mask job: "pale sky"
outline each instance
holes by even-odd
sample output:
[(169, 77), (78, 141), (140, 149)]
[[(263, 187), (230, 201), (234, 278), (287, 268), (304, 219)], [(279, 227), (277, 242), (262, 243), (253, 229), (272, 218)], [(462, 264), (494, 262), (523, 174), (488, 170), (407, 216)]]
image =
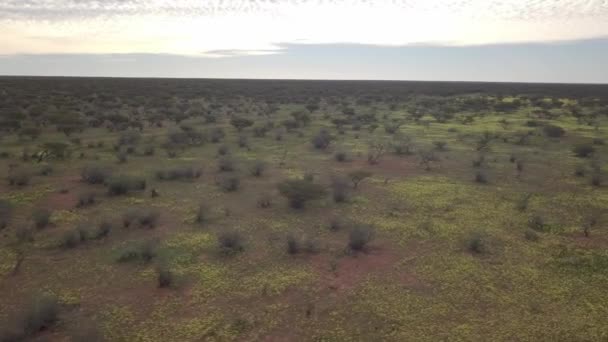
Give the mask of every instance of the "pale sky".
[[(604, 38), (608, 37), (608, 0), (325, 0), (57, 0), (0, 0), (0, 74), (29, 74), (24, 68), (26, 59), (62, 56), (66, 58), (81, 56), (123, 55), (130, 59), (135, 55), (167, 55), (206, 60), (212, 66), (211, 59), (232, 59), (245, 56), (293, 55), (292, 47), (336, 47), (357, 45), (382, 51), (412, 51), (426, 47), (446, 48), (451, 51), (501, 45), (521, 45), (572, 44), (593, 40), (606, 44)], [(247, 59), (240, 59), (239, 63), (243, 69), (243, 77), (247, 77)], [(295, 70), (286, 78), (307, 78), (300, 71)], [(350, 75), (329, 75), (323, 78), (363, 78)], [(336, 48), (334, 52), (348, 60), (353, 56)], [(197, 77), (206, 77), (198, 68), (191, 72)], [(324, 64), (324, 60), (310, 60), (311, 66)], [(67, 73), (67, 70), (57, 69), (54, 73)], [(439, 74), (428, 78), (441, 78)]]

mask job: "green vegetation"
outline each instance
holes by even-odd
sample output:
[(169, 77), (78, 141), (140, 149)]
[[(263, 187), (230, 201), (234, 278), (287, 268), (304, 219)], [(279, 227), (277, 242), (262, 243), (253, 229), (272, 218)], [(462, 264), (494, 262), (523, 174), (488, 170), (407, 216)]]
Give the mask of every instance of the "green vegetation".
[(449, 83), (272, 81), (0, 78), (0, 287), (0, 340), (117, 341), (479, 341), (603, 341), (608, 335), (606, 322), (608, 304), (607, 155), (608, 92), (605, 86)]

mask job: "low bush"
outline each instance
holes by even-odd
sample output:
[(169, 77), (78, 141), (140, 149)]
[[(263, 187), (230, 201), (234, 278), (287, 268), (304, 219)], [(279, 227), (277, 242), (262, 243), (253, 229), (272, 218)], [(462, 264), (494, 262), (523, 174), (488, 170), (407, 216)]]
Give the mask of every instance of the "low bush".
[(218, 241), (220, 252), (225, 255), (232, 255), (240, 252), (244, 250), (244, 244), (243, 239), (240, 233), (235, 231), (222, 231), (218, 236)]
[(201, 203), (198, 208), (195, 220), (196, 222), (201, 224), (209, 221), (211, 213), (211, 211), (208, 205), (204, 203)]
[(327, 129), (321, 129), (312, 139), (312, 143), (314, 148), (319, 149), (323, 149), (321, 150), (327, 149), (333, 139), (333, 138)]
[(247, 137), (248, 136), (242, 135), (241, 134), (238, 138), (238, 146), (241, 148), (249, 148), (249, 141)]
[(155, 174), (157, 179), (162, 181), (183, 180), (190, 180), (200, 178), (202, 172), (200, 168), (196, 168), (192, 166), (183, 166), (179, 167), (175, 167), (163, 170), (158, 170)]
[(132, 191), (138, 191), (145, 190), (146, 186), (146, 180), (140, 177), (121, 175), (119, 176), (115, 176), (111, 178), (107, 181), (106, 185), (108, 189), (108, 194), (112, 196), (125, 195)]
[(220, 156), (225, 156), (230, 154), (230, 150), (228, 146), (226, 145), (222, 145), (218, 147), (217, 151), (217, 155)]
[(487, 252), (487, 247), (481, 233), (477, 232), (473, 232), (467, 239), (466, 243), (466, 247), (469, 252), (476, 254), (483, 254)]
[(548, 124), (543, 127), (543, 131), (546, 136), (553, 138), (559, 138), (565, 135), (565, 131), (562, 127), (554, 125)]
[(236, 175), (225, 175), (227, 176), (218, 177), (216, 181), (217, 184), (223, 192), (235, 192), (239, 190), (240, 186), (240, 178)]
[(18, 244), (19, 243), (20, 244), (32, 242), (34, 241), (34, 231), (32, 228), (24, 226), (20, 226), (22, 227), (18, 227), (15, 231), (15, 236)]
[(23, 336), (31, 336), (43, 330), (49, 329), (58, 321), (59, 309), (59, 302), (55, 297), (48, 295), (41, 295), (33, 300), (25, 310), (22, 320), (22, 330)]
[(436, 150), (441, 151), (445, 151), (447, 148), (447, 142), (445, 141), (433, 141), (433, 144)]
[(333, 198), (336, 203), (340, 203), (345, 202), (348, 200), (350, 188), (350, 185), (348, 180), (342, 177), (333, 177), (331, 182), (331, 186)]
[(356, 251), (361, 251), (365, 250), (367, 246), (373, 239), (375, 234), (373, 229), (370, 225), (358, 224), (351, 229), (349, 236), (349, 241), (348, 245), (351, 250)]
[(586, 158), (590, 156), (595, 152), (595, 148), (591, 144), (585, 143), (584, 143), (576, 145), (573, 149), (573, 151), (577, 157), (584, 158)]
[(325, 188), (321, 185), (305, 180), (295, 179), (297, 180), (288, 180), (284, 181), (278, 185), (279, 192), (288, 199), (290, 206), (295, 209), (299, 209), (304, 207), (306, 202), (323, 198), (326, 194)]
[(150, 262), (156, 255), (156, 243), (152, 241), (145, 241), (140, 243), (130, 245), (123, 249), (117, 257), (117, 261), (121, 263), (130, 262), (140, 261), (146, 263)]
[(220, 172), (231, 172), (235, 170), (235, 164), (233, 159), (228, 156), (224, 156), (224, 157), (219, 158), (217, 164), (219, 173)]
[(113, 226), (111, 222), (107, 220), (104, 220), (100, 222), (92, 236), (93, 239), (102, 239), (106, 237), (110, 234), (111, 231)]
[(261, 208), (268, 208), (272, 206), (272, 199), (271, 195), (267, 193), (264, 193), (260, 195), (257, 201), (257, 206)]
[(580, 164), (576, 166), (575, 169), (574, 175), (578, 177), (584, 177), (586, 173), (586, 168), (584, 165)]
[(77, 207), (84, 207), (92, 205), (96, 202), (97, 193), (92, 191), (82, 192), (78, 197), (78, 200)]
[(346, 225), (346, 224), (343, 219), (336, 217), (335, 217), (331, 219), (329, 225), (329, 229), (332, 231), (338, 231), (343, 229)]
[(45, 165), (40, 168), (39, 173), (42, 176), (47, 176), (51, 175), (54, 171), (53, 167), (50, 165)]
[(532, 215), (528, 220), (528, 227), (536, 231), (542, 232), (546, 230), (546, 225), (543, 218), (539, 215)]
[(158, 287), (161, 288), (167, 288), (172, 286), (174, 282), (174, 278), (173, 274), (170, 269), (166, 266), (161, 266), (157, 268), (157, 277)]
[(475, 175), (475, 182), (483, 184), (485, 184), (488, 182), (487, 177), (485, 173), (481, 171), (477, 171)]
[(29, 184), (32, 178), (31, 174), (28, 170), (22, 169), (15, 169), (17, 170), (13, 170), (9, 171), (8, 177), (8, 181), (9, 185), (14, 186), (25, 186)]
[(0, 229), (3, 229), (8, 226), (12, 217), (13, 208), (12, 204), (8, 201), (6, 200), (0, 199)]
[(32, 220), (33, 218), (34, 225), (37, 229), (41, 229), (45, 228), (50, 224), (51, 214), (52, 214), (50, 210), (43, 208), (39, 208), (34, 211), (32, 215)]
[(261, 177), (264, 173), (266, 169), (266, 164), (264, 161), (260, 160), (256, 160), (250, 168), (250, 174), (255, 177)]
[(596, 187), (600, 187), (601, 186), (603, 181), (603, 177), (601, 172), (594, 172), (591, 176), (591, 185), (592, 185)]
[(334, 155), (334, 159), (339, 162), (344, 162), (348, 161), (348, 154), (344, 151), (336, 151)]
[(77, 229), (72, 229), (63, 233), (60, 238), (59, 245), (62, 248), (67, 249), (71, 249), (76, 247), (82, 242), (81, 237), (82, 236), (79, 230)]
[(139, 228), (147, 228), (151, 229), (156, 227), (160, 217), (160, 212), (155, 208), (130, 208), (123, 214), (122, 219), (123, 224), (124, 228), (133, 227), (135, 223)]
[(286, 241), (286, 247), (287, 253), (293, 255), (305, 252), (306, 253), (318, 253), (318, 245), (316, 241), (309, 238), (300, 238), (293, 234), (288, 234)]
[(101, 184), (105, 183), (108, 178), (109, 178), (111, 174), (110, 170), (106, 167), (98, 165), (91, 165), (84, 168), (81, 172), (81, 179), (85, 182), (89, 184)]
[(539, 236), (535, 231), (531, 229), (527, 229), (524, 234), (525, 239), (531, 241), (537, 241), (539, 240)]

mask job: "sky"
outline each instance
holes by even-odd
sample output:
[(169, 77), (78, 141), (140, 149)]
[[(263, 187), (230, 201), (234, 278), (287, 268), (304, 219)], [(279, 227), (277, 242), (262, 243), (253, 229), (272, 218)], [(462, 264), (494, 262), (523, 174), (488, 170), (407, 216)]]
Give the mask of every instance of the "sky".
[(608, 0), (116, 0), (0, 0), (0, 75), (232, 78), (363, 79), (478, 81), (608, 83)]

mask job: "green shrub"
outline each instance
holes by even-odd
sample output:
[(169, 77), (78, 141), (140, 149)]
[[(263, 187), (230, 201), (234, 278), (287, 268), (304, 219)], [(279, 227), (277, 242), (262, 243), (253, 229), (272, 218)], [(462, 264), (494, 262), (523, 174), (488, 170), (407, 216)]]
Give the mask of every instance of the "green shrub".
[(211, 211), (209, 207), (206, 203), (201, 203), (198, 208), (195, 221), (197, 222), (195, 223), (205, 223), (209, 221), (211, 213)]
[(592, 185), (596, 187), (600, 187), (602, 184), (603, 180), (602, 173), (600, 172), (594, 172), (591, 177), (591, 185)]
[(343, 219), (336, 217), (335, 217), (331, 219), (329, 225), (329, 229), (332, 231), (338, 231), (343, 229), (346, 225), (346, 224)]
[(56, 298), (48, 295), (43, 295), (34, 299), (32, 303), (27, 307), (23, 317), (23, 331), (26, 336), (30, 336), (43, 330), (51, 328), (57, 321), (59, 313), (59, 303)]
[(527, 229), (524, 234), (525, 239), (531, 241), (537, 241), (539, 240), (539, 236), (535, 231), (531, 229)]
[(31, 242), (35, 241), (34, 240), (34, 233), (33, 229), (25, 226), (20, 226), (22, 227), (18, 227), (15, 231), (15, 235), (16, 239), (19, 244)]
[(218, 171), (223, 172), (230, 172), (235, 170), (235, 164), (233, 159), (228, 156), (225, 156), (218, 159)]
[(532, 194), (530, 193), (525, 193), (527, 194), (523, 194), (517, 202), (516, 205), (516, 209), (522, 212), (527, 210), (529, 203), (530, 198), (531, 200)]
[(151, 241), (145, 241), (140, 243), (130, 245), (123, 249), (118, 256), (117, 261), (121, 263), (139, 261), (146, 263), (150, 262), (156, 255), (156, 246), (155, 242)]
[(485, 184), (488, 182), (487, 177), (485, 173), (481, 171), (477, 171), (475, 175), (475, 182), (483, 184)]
[(102, 220), (104, 221), (101, 221), (97, 227), (97, 228), (92, 237), (95, 239), (101, 239), (107, 237), (110, 233), (113, 227), (112, 223), (106, 220)]
[(0, 199), (0, 230), (5, 228), (9, 224), (12, 217), (13, 207), (10, 202), (6, 200)]
[(564, 136), (566, 132), (565, 131), (562, 127), (554, 125), (548, 124), (543, 127), (543, 130), (546, 136), (553, 138), (558, 138)]
[(220, 252), (225, 255), (232, 255), (244, 251), (244, 244), (243, 239), (240, 233), (236, 231), (222, 231), (218, 236), (218, 240)]
[(249, 141), (247, 137), (248, 136), (242, 135), (241, 134), (238, 138), (238, 146), (241, 148), (249, 148)]
[(250, 169), (250, 174), (255, 177), (261, 177), (264, 173), (266, 168), (266, 164), (265, 162), (260, 160), (256, 160)]
[(201, 169), (190, 166), (184, 166), (180, 167), (174, 167), (169, 169), (161, 170), (156, 171), (155, 175), (158, 180), (166, 181), (175, 180), (190, 180), (200, 178), (202, 173)]
[(107, 181), (106, 185), (108, 189), (108, 194), (112, 196), (124, 195), (132, 191), (145, 190), (146, 186), (146, 180), (142, 178), (131, 176), (121, 175), (119, 176), (115, 176), (111, 178)]
[(158, 287), (161, 288), (167, 288), (172, 286), (174, 282), (174, 279), (173, 274), (170, 269), (166, 266), (161, 266), (157, 268), (157, 277)]
[(293, 234), (288, 234), (286, 241), (286, 249), (288, 254), (293, 255), (298, 254), (303, 252), (310, 253), (314, 253), (318, 252), (318, 247), (316, 241), (308, 238), (300, 238)]
[(546, 225), (543, 218), (539, 215), (532, 215), (528, 220), (528, 227), (533, 230), (541, 232), (545, 231), (546, 227)]
[(89, 165), (84, 168), (81, 172), (81, 179), (89, 184), (101, 184), (105, 183), (108, 178), (109, 178), (111, 174), (110, 170), (106, 167), (98, 165)]
[(291, 234), (287, 236), (286, 245), (288, 254), (294, 255), (299, 253), (300, 251), (300, 240), (295, 236)]
[(42, 176), (47, 176), (51, 175), (54, 171), (53, 167), (50, 165), (45, 165), (41, 167), (39, 173)]
[(445, 151), (447, 146), (447, 142), (445, 141), (433, 141), (433, 145), (434, 145), (436, 150), (441, 151)]
[(595, 148), (591, 144), (585, 143), (584, 143), (576, 145), (573, 149), (573, 151), (577, 157), (583, 158), (587, 158), (595, 152)]
[(344, 151), (336, 151), (334, 155), (334, 159), (339, 162), (344, 162), (348, 161), (348, 154)]
[(268, 193), (262, 193), (258, 198), (257, 202), (257, 206), (261, 208), (268, 208), (272, 206), (272, 196)]
[(155, 208), (131, 208), (124, 212), (122, 218), (124, 228), (132, 227), (135, 223), (140, 228), (155, 228), (159, 220), (160, 216), (160, 212)]
[(584, 177), (586, 173), (586, 168), (584, 165), (580, 164), (576, 166), (575, 170), (574, 175), (578, 177)]
[(80, 228), (76, 228), (67, 231), (63, 233), (60, 239), (59, 246), (65, 249), (71, 249), (77, 247), (80, 243), (85, 241), (86, 237), (83, 233), (84, 231)]
[(96, 202), (96, 199), (97, 193), (92, 191), (87, 191), (82, 193), (81, 193), (78, 198), (78, 202), (77, 207), (84, 207), (92, 205)]
[(349, 182), (347, 179), (340, 177), (333, 177), (331, 182), (331, 186), (334, 202), (339, 203), (345, 202), (348, 200), (350, 187)]
[(230, 154), (230, 150), (228, 146), (229, 145), (222, 145), (218, 147), (217, 151), (217, 155), (220, 156), (225, 156)]
[(278, 185), (279, 192), (288, 199), (290, 206), (295, 209), (299, 209), (304, 207), (306, 202), (323, 198), (326, 194), (325, 188), (321, 185), (310, 182), (309, 181), (296, 179), (297, 180), (288, 180), (284, 181)]
[(325, 150), (330, 144), (333, 139), (333, 138), (327, 129), (322, 129), (313, 137), (312, 142), (314, 148), (319, 149)]
[(225, 175), (227, 176), (218, 177), (216, 182), (222, 191), (227, 192), (235, 192), (239, 190), (240, 186), (240, 178), (236, 175)]
[(29, 170), (21, 169), (15, 169), (17, 170), (13, 170), (9, 171), (8, 177), (8, 181), (9, 185), (14, 186), (25, 186), (29, 184), (32, 178), (31, 174)]
[(356, 251), (361, 251), (365, 250), (366, 246), (373, 240), (375, 234), (373, 229), (370, 225), (358, 224), (351, 229), (349, 236), (349, 241), (348, 245), (351, 250)]
[(487, 247), (481, 233), (477, 232), (473, 232), (468, 238), (466, 242), (466, 246), (468, 251), (475, 254), (483, 254), (487, 252)]
[(34, 226), (38, 229), (42, 229), (46, 227), (50, 224), (51, 214), (52, 214), (50, 210), (43, 208), (39, 208), (34, 211), (32, 215)]

